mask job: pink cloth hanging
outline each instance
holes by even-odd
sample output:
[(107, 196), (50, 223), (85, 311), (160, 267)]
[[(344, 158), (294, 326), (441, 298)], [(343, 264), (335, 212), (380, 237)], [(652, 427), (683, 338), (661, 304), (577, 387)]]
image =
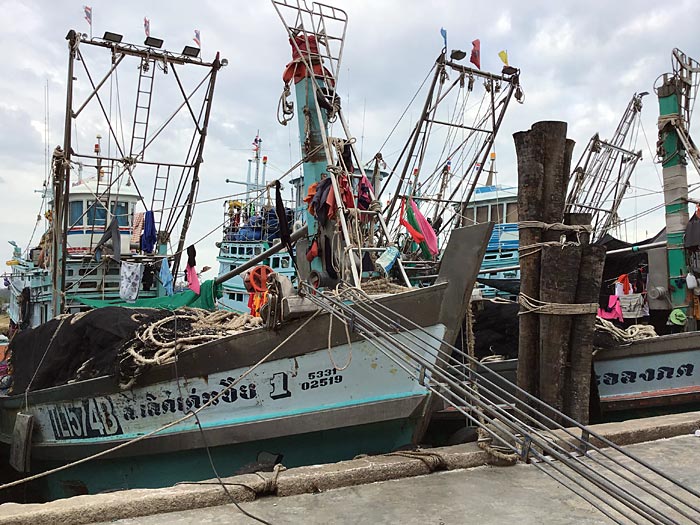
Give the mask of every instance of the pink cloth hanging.
[(141, 234), (143, 230), (145, 221), (145, 212), (138, 212), (134, 214), (133, 221), (132, 234), (130, 240), (131, 243), (138, 244), (140, 243)]
[(187, 265), (185, 271), (186, 279), (188, 283), (188, 287), (197, 294), (200, 295), (200, 285), (199, 278), (196, 271), (195, 267)]
[(431, 254), (434, 255), (438, 254), (437, 238), (432, 226), (423, 215), (418, 208), (415, 202), (411, 198), (410, 204), (415, 217), (420, 227), (421, 232), (425, 238), (425, 242)]
[(624, 322), (624, 319), (620, 303), (620, 298), (616, 295), (610, 295), (608, 303), (608, 308), (606, 309), (599, 308), (597, 313), (598, 317), (605, 319), (611, 320), (615, 319), (621, 322)]

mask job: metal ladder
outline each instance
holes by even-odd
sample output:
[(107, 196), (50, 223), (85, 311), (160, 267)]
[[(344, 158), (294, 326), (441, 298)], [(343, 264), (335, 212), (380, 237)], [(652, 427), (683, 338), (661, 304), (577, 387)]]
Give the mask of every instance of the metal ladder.
[(153, 89), (155, 69), (155, 59), (146, 56), (141, 58), (141, 64), (139, 68), (139, 78), (137, 90), (137, 98), (135, 108), (133, 125), (130, 148), (130, 156), (135, 160), (143, 160), (145, 151)]
[(162, 165), (157, 165), (156, 170), (153, 190), (151, 204), (151, 209), (154, 214), (154, 221), (156, 226), (156, 230), (160, 231), (166, 198), (171, 166), (165, 166), (165, 174), (162, 174), (161, 169)]

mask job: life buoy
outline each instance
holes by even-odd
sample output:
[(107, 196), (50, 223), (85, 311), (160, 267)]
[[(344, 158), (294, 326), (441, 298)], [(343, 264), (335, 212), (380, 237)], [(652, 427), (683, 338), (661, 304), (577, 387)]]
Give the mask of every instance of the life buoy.
[(267, 278), (274, 271), (268, 265), (261, 265), (253, 268), (246, 277), (250, 284), (250, 285), (255, 292), (267, 292)]

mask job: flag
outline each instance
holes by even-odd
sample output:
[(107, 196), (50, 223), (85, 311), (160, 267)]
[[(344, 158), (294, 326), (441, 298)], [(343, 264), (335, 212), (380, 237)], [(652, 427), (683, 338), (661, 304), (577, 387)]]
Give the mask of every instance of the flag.
[(259, 151), (262, 140), (260, 139), (258, 135), (257, 134), (252, 144), (253, 146), (253, 151), (255, 152)]
[(481, 167), (481, 163), (477, 162), (474, 166), (474, 170), (478, 171)]
[(144, 29), (146, 37), (150, 37), (150, 20), (146, 17), (144, 17)]
[(447, 49), (447, 33), (446, 29), (442, 28), (440, 30), (440, 34), (442, 35), (444, 43), (444, 48)]
[(503, 50), (499, 52), (498, 55), (504, 64), (504, 65), (508, 66), (508, 58), (507, 51), (505, 50)]
[(446, 170), (449, 172), (451, 169), (451, 159), (448, 159), (446, 163)]
[(472, 43), (473, 47), (471, 53), (470, 62), (474, 64), (480, 70), (480, 39), (475, 39)]
[(84, 8), (84, 15), (85, 19), (90, 26), (92, 26), (92, 8), (89, 6), (85, 5)]
[(193, 39), (197, 46), (201, 48), (201, 44), (200, 31), (196, 29), (194, 31), (195, 36)]

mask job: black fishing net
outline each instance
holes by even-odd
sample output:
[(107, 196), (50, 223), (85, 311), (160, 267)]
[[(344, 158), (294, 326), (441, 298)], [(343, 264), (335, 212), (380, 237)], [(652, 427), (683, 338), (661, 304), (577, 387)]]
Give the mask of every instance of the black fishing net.
[(34, 329), (22, 331), (15, 336), (10, 345), (11, 356), (10, 363), (13, 379), (12, 394), (18, 394), (28, 389), (35, 390), (63, 384), (70, 381), (115, 374), (118, 366), (116, 357), (121, 346), (133, 337), (137, 328), (144, 323), (157, 320), (173, 313), (168, 311), (151, 309), (133, 309), (118, 307), (106, 307), (79, 314), (67, 316), (61, 319), (54, 319)]
[(34, 329), (20, 332), (12, 339), (10, 364), (13, 377), (12, 395), (36, 390), (106, 375), (116, 377), (121, 388), (129, 388), (137, 377), (152, 366), (166, 363), (173, 359), (176, 353), (234, 334), (260, 327), (263, 319), (249, 315), (225, 311), (212, 312), (199, 308), (181, 308), (174, 310), (115, 307), (103, 307), (83, 313), (52, 320)]

